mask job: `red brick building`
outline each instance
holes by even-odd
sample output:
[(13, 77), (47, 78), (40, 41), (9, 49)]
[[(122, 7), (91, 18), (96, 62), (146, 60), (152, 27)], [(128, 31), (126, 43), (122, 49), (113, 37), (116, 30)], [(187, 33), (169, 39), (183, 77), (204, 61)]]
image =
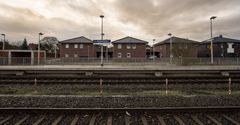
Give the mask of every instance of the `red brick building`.
[(199, 44), (199, 42), (187, 39), (185, 39), (177, 37), (172, 37), (170, 38), (165, 40), (154, 45), (154, 50), (160, 54), (155, 56), (162, 58), (169, 58), (170, 56), (170, 41), (172, 41), (172, 53), (173, 57), (178, 57), (176, 58), (183, 57), (197, 57), (198, 53), (197, 49)]
[(93, 41), (83, 36), (79, 37), (78, 37), (61, 41), (59, 42), (60, 44), (60, 57), (63, 58), (63, 57), (66, 58), (84, 58), (95, 57), (95, 54), (93, 45)]
[(113, 46), (113, 58), (120, 58), (118, 59), (123, 58), (146, 58), (146, 46), (148, 42), (138, 39), (131, 37), (128, 36), (118, 40), (112, 42)]
[[(240, 57), (240, 40), (229, 38), (224, 37), (221, 35), (217, 37), (214, 37), (213, 40), (213, 55), (214, 57), (229, 58), (236, 57)], [(198, 57), (210, 57), (211, 55), (211, 39), (209, 39), (200, 43), (200, 44), (198, 48)]]
[(38, 44), (31, 43), (30, 42), (28, 46), (30, 50), (37, 50), (38, 48)]

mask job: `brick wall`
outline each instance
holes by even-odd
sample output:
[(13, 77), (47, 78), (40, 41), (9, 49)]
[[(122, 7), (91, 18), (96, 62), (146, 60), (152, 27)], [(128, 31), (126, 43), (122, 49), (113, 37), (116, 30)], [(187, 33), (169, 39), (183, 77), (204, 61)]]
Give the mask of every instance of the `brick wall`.
[(6, 52), (0, 51), (0, 58), (3, 57), (8, 57), (8, 52)]
[(78, 43), (77, 45), (79, 46), (76, 48), (74, 48), (74, 43), (67, 43), (69, 44), (69, 48), (66, 48), (66, 44), (65, 43), (61, 43), (60, 48), (60, 57), (65, 57), (65, 54), (68, 54), (70, 58), (74, 57), (74, 54), (77, 54), (79, 58), (80, 57), (88, 57), (89, 54), (89, 57), (94, 57), (94, 53), (95, 53), (93, 46), (93, 44), (91, 43), (83, 43), (83, 48), (80, 48), (80, 44)]
[(126, 43), (121, 43), (122, 48), (120, 49), (118, 49), (118, 44), (116, 43), (114, 44), (113, 45), (113, 58), (118, 58), (118, 53), (121, 53), (122, 57), (120, 58), (127, 58), (127, 53), (130, 53), (131, 54), (131, 58), (146, 58), (146, 45), (144, 44), (135, 44), (136, 45), (136, 49), (133, 49), (132, 46), (134, 44), (129, 44), (131, 46), (130, 49), (127, 49), (127, 45), (129, 45)]

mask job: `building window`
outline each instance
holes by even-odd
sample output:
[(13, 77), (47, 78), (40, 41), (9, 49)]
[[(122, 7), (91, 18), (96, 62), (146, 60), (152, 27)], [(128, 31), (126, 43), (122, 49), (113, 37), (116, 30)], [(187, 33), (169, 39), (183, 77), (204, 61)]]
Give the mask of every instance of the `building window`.
[(235, 44), (231, 43), (228, 43), (227, 53), (234, 53), (235, 52), (233, 46)]
[(74, 54), (75, 59), (77, 56), (78, 58), (78, 54)]
[(127, 58), (131, 58), (131, 53), (127, 53)]
[(74, 48), (78, 48), (78, 44), (74, 44)]
[(118, 44), (118, 49), (122, 49), (122, 44)]
[(131, 44), (127, 44), (127, 49), (131, 49)]
[(69, 54), (65, 54), (65, 57), (69, 57)]
[(65, 44), (65, 48), (69, 48), (69, 44)]
[(122, 56), (122, 54), (120, 53), (118, 53), (118, 58), (121, 58)]
[(132, 44), (132, 49), (136, 49), (136, 44)]
[(84, 47), (83, 44), (80, 44), (79, 47), (81, 49)]

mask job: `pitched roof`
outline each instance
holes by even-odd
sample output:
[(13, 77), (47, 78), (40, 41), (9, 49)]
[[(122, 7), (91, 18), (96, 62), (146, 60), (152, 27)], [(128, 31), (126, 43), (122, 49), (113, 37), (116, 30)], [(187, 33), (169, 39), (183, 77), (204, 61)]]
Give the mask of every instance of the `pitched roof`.
[(192, 40), (182, 38), (176, 37), (172, 37), (170, 38), (169, 38), (163, 41), (156, 43), (155, 46), (157, 45), (168, 44), (170, 43), (170, 39), (172, 39), (172, 43), (174, 44), (175, 43), (191, 43), (195, 44), (193, 43), (198, 44), (199, 42)]
[(61, 41), (58, 43), (93, 43), (93, 41), (83, 36), (79, 37), (74, 38)]
[(149, 42), (135, 38), (127, 36), (127, 37), (122, 38), (112, 42), (113, 44), (116, 43), (137, 43), (146, 44)]
[[(213, 43), (240, 43), (240, 40), (223, 37), (221, 34), (220, 36), (216, 37), (213, 38)], [(202, 44), (206, 44), (211, 43), (211, 39), (207, 39), (209, 40), (206, 40), (200, 43)]]

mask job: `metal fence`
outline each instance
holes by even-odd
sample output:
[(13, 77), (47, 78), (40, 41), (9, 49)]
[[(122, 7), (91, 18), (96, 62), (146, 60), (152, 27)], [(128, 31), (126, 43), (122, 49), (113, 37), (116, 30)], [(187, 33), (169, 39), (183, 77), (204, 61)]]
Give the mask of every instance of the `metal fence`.
[[(211, 65), (211, 59), (209, 58), (173, 58), (172, 64), (170, 64), (170, 58), (147, 59), (144, 58), (133, 58), (129, 59), (104, 59), (104, 65)], [(39, 63), (41, 65), (100, 65), (101, 61), (99, 58), (48, 58), (44, 59), (42, 58)], [(32, 59), (28, 57), (12, 57), (11, 59), (7, 58), (0, 58), (0, 65), (38, 65), (38, 59), (36, 58)], [(214, 58), (214, 65), (240, 65), (240, 58)]]

